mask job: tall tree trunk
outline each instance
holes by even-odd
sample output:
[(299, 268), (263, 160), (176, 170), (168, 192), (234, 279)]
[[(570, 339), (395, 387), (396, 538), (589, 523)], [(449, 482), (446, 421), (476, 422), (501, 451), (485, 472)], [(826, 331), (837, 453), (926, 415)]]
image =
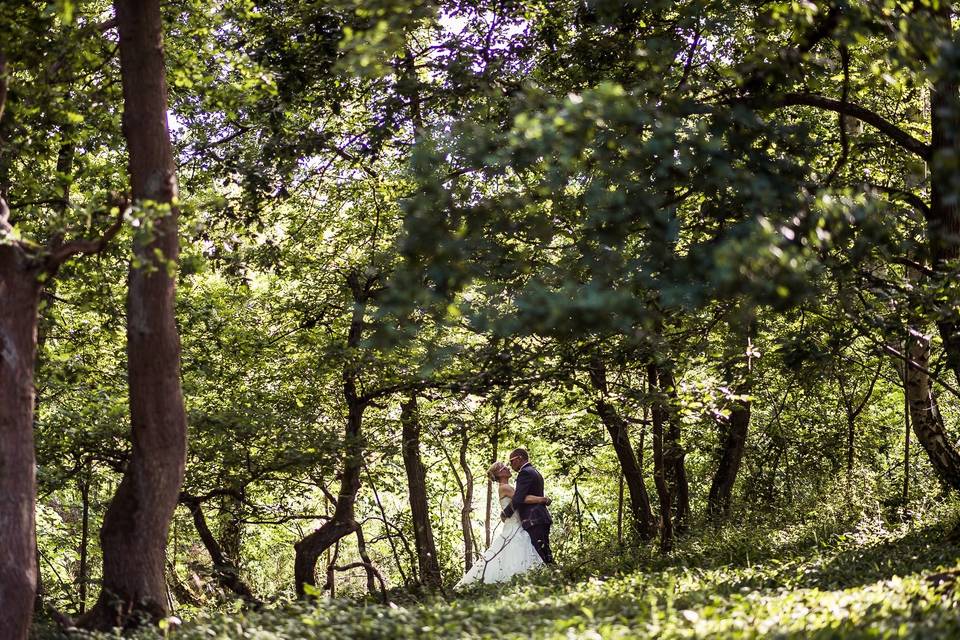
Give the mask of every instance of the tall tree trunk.
[(409, 498), (420, 579), (422, 584), (429, 587), (439, 587), (441, 583), (441, 575), (430, 518), (426, 481), (426, 471), (420, 455), (420, 426), (416, 395), (412, 394), (401, 406), (402, 452), (407, 479)]
[(78, 612), (82, 614), (86, 611), (87, 591), (89, 580), (88, 563), (89, 529), (90, 485), (92, 477), (92, 464), (91, 460), (86, 460), (81, 471), (80, 488), (82, 506), (81, 537), (79, 547), (79, 566), (77, 579), (78, 589)]
[(617, 525), (617, 540), (619, 545), (623, 545), (623, 526), (624, 504), (624, 495), (625, 483), (624, 476), (622, 469), (619, 475), (618, 490)]
[(630, 498), (631, 523), (635, 532), (641, 540), (650, 540), (655, 532), (654, 518), (649, 498), (644, 481), (642, 469), (637, 460), (634, 449), (630, 441), (628, 424), (615, 408), (606, 398), (608, 392), (605, 365), (599, 358), (591, 363), (589, 372), (592, 385), (600, 394), (594, 403), (598, 415), (611, 436), (613, 446), (620, 465)]
[(673, 545), (672, 500), (671, 492), (667, 477), (667, 461), (664, 450), (664, 428), (669, 419), (668, 399), (664, 397), (659, 369), (656, 364), (650, 364), (647, 369), (649, 390), (653, 398), (652, 419), (652, 440), (654, 471), (654, 479), (660, 505), (660, 548), (663, 553), (671, 550)]
[[(485, 547), (489, 547), (491, 542), (492, 525), (493, 485), (493, 481), (488, 475), (486, 486), (486, 506), (484, 530), (485, 532)], [(491, 447), (491, 457), (489, 461), (491, 465), (497, 461), (498, 453), (501, 403), (496, 400), (493, 429), (490, 437)]]
[(750, 393), (752, 386), (752, 341), (754, 330), (754, 322), (751, 314), (745, 325), (742, 318), (731, 318), (730, 329), (734, 337), (733, 348), (728, 356), (726, 364), (728, 383), (733, 394), (737, 396), (729, 405), (730, 415), (721, 421), (725, 431), (720, 461), (713, 477), (708, 497), (708, 512), (711, 517), (725, 516), (729, 514), (731, 507), (733, 490), (742, 461), (751, 414), (751, 403), (749, 398), (743, 398)]
[[(904, 474), (902, 494), (903, 503), (906, 504), (909, 498), (910, 470), (910, 434), (911, 430), (910, 417), (910, 398), (908, 390), (908, 364), (905, 362), (898, 368), (903, 386), (904, 400), (904, 455), (903, 470)], [(906, 355), (910, 343), (907, 339), (904, 343), (904, 352)]]
[(473, 565), (475, 545), (471, 519), (473, 496), (473, 475), (467, 460), (467, 454), (469, 441), (466, 423), (461, 426), (461, 445), (459, 451), (459, 462), (464, 475), (464, 480), (462, 484), (463, 494), (463, 503), (461, 507), (461, 525), (464, 543), (464, 559), (465, 571), (469, 571)]
[(100, 536), (103, 558), (103, 583), (97, 603), (80, 621), (83, 627), (101, 629), (137, 624), (143, 617), (156, 620), (168, 613), (167, 592), (164, 574), (167, 535), (182, 485), (186, 453), (186, 419), (180, 382), (180, 344), (174, 314), (175, 282), (170, 269), (178, 260), (177, 181), (167, 121), (167, 96), (159, 0), (119, 0), (115, 2), (124, 101), (123, 130), (128, 144), (130, 178), (133, 198), (153, 217), (152, 233), (142, 232), (134, 241), (135, 262), (129, 270), (127, 306), (127, 345), (132, 451), (125, 473), (104, 518)]
[[(28, 257), (17, 245), (0, 243), (0, 541), (0, 637), (15, 640), (26, 640), (32, 617), (37, 577), (35, 525), (35, 466), (33, 434), (34, 395), (34, 375), (38, 305), (40, 292), (38, 273)], [(0, 217), (0, 234), (5, 223), (5, 217)], [(0, 77), (3, 73), (2, 58), (0, 58)], [(0, 206), (4, 211), (7, 207), (0, 199)]]
[(667, 427), (663, 441), (663, 461), (673, 503), (673, 529), (679, 531), (686, 530), (690, 512), (688, 481), (685, 466), (685, 452), (681, 444), (680, 418), (675, 408), (677, 404), (677, 392), (673, 374), (669, 367), (662, 365), (657, 365), (657, 384)]
[(362, 426), (363, 414), (368, 402), (360, 397), (358, 389), (358, 366), (352, 357), (357, 353), (364, 326), (364, 317), (371, 289), (376, 277), (371, 277), (363, 284), (357, 272), (352, 272), (347, 279), (354, 300), (353, 313), (347, 337), (347, 360), (342, 371), (343, 395), (347, 409), (347, 421), (344, 440), (344, 457), (340, 489), (334, 509), (333, 517), (316, 530), (295, 544), (294, 578), (297, 597), (306, 597), (316, 584), (316, 565), (319, 558), (327, 549), (355, 531), (358, 525), (355, 519), (355, 501), (361, 485), (364, 448)]
[(911, 329), (908, 339), (907, 355), (909, 359), (906, 376), (906, 385), (913, 428), (918, 440), (926, 451), (936, 474), (944, 483), (954, 489), (960, 489), (960, 455), (946, 432), (929, 376), (926, 372), (928, 370), (930, 354), (930, 336)]
[[(960, 72), (957, 68), (955, 53), (953, 58), (946, 57), (934, 71), (933, 84), (930, 95), (931, 135), (932, 158), (930, 164), (931, 205), (928, 220), (928, 241), (933, 259), (933, 266), (947, 278), (955, 281), (957, 264), (950, 264), (960, 256)], [(943, 344), (948, 365), (960, 383), (960, 319), (953, 304), (942, 310), (937, 325)], [(929, 9), (933, 13), (945, 36), (951, 36), (955, 44), (956, 38), (952, 24), (953, 2), (943, 1)]]
[[(35, 521), (35, 457), (33, 440), (34, 378), (40, 286), (35, 268), (26, 254), (15, 244), (2, 243), (0, 247), (0, 538), (3, 542), (0, 554), (0, 637), (21, 640), (27, 638), (33, 612), (38, 573)], [(5, 54), (0, 50), (0, 123), (4, 112), (8, 83), (7, 66)], [(9, 232), (5, 185), (0, 185), (0, 237)]]

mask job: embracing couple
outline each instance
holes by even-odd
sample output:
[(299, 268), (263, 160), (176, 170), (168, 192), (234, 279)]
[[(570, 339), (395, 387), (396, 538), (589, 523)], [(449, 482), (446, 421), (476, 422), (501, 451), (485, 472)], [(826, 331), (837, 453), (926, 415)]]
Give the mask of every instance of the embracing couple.
[[(498, 484), (500, 500), (502, 526), (483, 555), (457, 584), (455, 588), (476, 582), (493, 583), (507, 580), (515, 575), (543, 565), (553, 563), (552, 553), (549, 544), (549, 536), (552, 520), (547, 508), (552, 500), (544, 496), (544, 479), (530, 462), (526, 449), (518, 448), (511, 452), (508, 465), (500, 461), (493, 463), (486, 473), (490, 479)], [(516, 487), (510, 485), (511, 469), (517, 473)]]

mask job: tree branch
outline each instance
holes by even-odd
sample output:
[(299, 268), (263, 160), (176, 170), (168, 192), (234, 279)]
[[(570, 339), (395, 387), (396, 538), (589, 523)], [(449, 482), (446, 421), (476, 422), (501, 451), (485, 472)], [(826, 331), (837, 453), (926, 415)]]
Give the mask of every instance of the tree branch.
[(55, 273), (62, 264), (72, 256), (82, 254), (87, 255), (99, 253), (103, 250), (122, 228), (124, 220), (130, 209), (130, 202), (125, 200), (115, 205), (118, 212), (113, 223), (98, 239), (78, 239), (51, 247), (46, 260), (46, 271), (51, 274)]
[(886, 344), (882, 344), (882, 349), (893, 356), (902, 360), (912, 368), (926, 375), (932, 380), (947, 390), (955, 396), (960, 398), (960, 391), (945, 381), (938, 377), (928, 369), (922, 366), (918, 363), (894, 348)]
[(808, 106), (826, 110), (858, 119), (874, 127), (903, 149), (918, 156), (929, 163), (932, 157), (932, 149), (931, 145), (915, 138), (911, 135), (880, 115), (860, 105), (841, 101), (811, 93), (788, 93), (779, 96), (742, 98), (731, 101), (745, 103), (755, 108), (777, 108), (789, 106)]
[(930, 215), (930, 207), (921, 197), (910, 191), (869, 183), (865, 186), (880, 192), (902, 200), (919, 211), (924, 217), (928, 219)]

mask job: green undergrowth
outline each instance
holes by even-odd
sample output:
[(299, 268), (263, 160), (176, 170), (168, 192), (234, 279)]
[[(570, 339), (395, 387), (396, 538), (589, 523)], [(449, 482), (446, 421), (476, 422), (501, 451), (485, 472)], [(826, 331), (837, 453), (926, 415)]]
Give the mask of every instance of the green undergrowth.
[[(323, 601), (313, 605), (291, 604), (259, 613), (211, 614), (189, 621), (172, 636), (185, 640), (249, 638), (257, 640), (439, 638), (735, 638), (960, 637), (960, 611), (949, 571), (960, 569), (960, 546), (949, 537), (958, 517), (954, 504), (933, 506), (922, 513), (897, 518), (866, 512), (852, 522), (833, 519), (830, 513), (815, 513), (786, 525), (774, 517), (754, 522), (737, 521), (719, 529), (707, 526), (682, 537), (675, 552), (664, 556), (649, 548), (629, 553), (614, 543), (565, 561), (560, 569), (536, 573), (504, 586), (483, 586), (455, 596), (429, 596), (418, 599), (396, 593), (390, 605), (358, 600)], [(157, 638), (157, 631), (141, 631), (137, 638)]]

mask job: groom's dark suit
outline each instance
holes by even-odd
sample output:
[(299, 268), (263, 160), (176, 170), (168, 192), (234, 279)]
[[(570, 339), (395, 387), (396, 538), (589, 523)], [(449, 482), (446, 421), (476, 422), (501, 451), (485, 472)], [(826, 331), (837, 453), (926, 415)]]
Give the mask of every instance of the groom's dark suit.
[(524, 500), (528, 495), (544, 497), (544, 481), (542, 476), (528, 461), (518, 472), (514, 496), (501, 514), (504, 519), (511, 517), (514, 512), (518, 513), (522, 526), (529, 534), (536, 550), (545, 563), (553, 564), (552, 552), (549, 545), (549, 535), (552, 519), (545, 504), (525, 504)]

